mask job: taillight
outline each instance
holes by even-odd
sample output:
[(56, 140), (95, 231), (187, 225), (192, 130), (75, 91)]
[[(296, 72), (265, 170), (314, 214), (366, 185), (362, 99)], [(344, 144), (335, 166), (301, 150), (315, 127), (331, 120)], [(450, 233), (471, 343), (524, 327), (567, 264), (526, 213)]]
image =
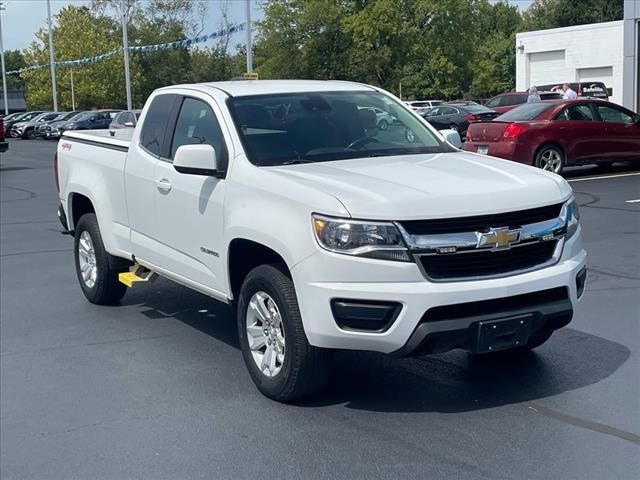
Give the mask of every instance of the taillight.
[(466, 132), (465, 139), (467, 141), (472, 141), (472, 126), (470, 125), (467, 130)]
[(474, 115), (470, 114), (465, 117), (465, 119), (466, 121), (471, 122), (476, 121), (478, 118)]
[(505, 129), (503, 133), (503, 139), (511, 139), (517, 137), (523, 133), (527, 129), (523, 125), (516, 123), (510, 123)]
[(54, 158), (53, 165), (55, 182), (57, 191), (60, 192), (60, 187), (58, 173), (58, 157), (57, 150), (54, 154)]
[(581, 87), (580, 87), (577, 94), (579, 96), (583, 96), (583, 92)]

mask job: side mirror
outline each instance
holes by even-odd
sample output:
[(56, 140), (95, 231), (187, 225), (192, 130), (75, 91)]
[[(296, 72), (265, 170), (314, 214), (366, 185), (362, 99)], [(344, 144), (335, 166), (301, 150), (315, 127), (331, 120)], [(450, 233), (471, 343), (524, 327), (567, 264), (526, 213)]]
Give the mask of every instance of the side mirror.
[(450, 129), (439, 130), (445, 141), (456, 148), (460, 149), (462, 147), (462, 143), (461, 138), (458, 131)]
[(205, 144), (194, 144), (192, 145), (183, 145), (178, 148), (175, 154), (173, 163), (174, 169), (180, 173), (186, 174), (212, 176), (219, 176), (221, 172), (218, 171), (215, 149), (211, 145)]
[(132, 122), (125, 122), (124, 125), (125, 127), (129, 127), (133, 128), (134, 127), (134, 123)]

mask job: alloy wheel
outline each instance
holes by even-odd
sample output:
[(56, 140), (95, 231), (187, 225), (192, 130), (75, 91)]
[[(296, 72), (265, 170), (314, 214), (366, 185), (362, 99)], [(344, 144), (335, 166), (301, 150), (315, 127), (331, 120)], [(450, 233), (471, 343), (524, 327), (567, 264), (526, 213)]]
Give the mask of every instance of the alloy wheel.
[(85, 230), (81, 233), (78, 245), (78, 259), (83, 281), (88, 288), (93, 288), (96, 283), (98, 275), (98, 270), (94, 245), (89, 232)]
[(260, 371), (267, 377), (274, 377), (281, 371), (285, 357), (285, 337), (284, 326), (280, 312), (275, 302), (270, 295), (262, 291), (258, 291), (251, 297), (246, 314), (246, 327), (247, 339), (253, 360)]
[(541, 165), (542, 169), (556, 173), (560, 172), (562, 161), (560, 155), (557, 151), (553, 150), (546, 150), (540, 155), (541, 161)]

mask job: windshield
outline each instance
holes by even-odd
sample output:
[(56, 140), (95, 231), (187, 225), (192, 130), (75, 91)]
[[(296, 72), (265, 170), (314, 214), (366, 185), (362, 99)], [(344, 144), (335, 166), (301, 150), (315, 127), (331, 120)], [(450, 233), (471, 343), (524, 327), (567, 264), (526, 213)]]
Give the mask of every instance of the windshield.
[(64, 113), (55, 118), (55, 121), (63, 121), (68, 120), (78, 115), (78, 112), (68, 112)]
[(20, 117), (19, 121), (30, 121), (36, 117), (41, 115), (43, 113), (41, 112), (32, 112), (26, 114), (22, 117)]
[(540, 102), (536, 103), (531, 103), (523, 104), (495, 118), (494, 121), (524, 121), (536, 119), (541, 114), (555, 105), (555, 103), (547, 103)]
[(406, 108), (382, 93), (366, 91), (328, 92), (263, 95), (231, 98), (227, 101), (249, 160), (256, 165), (269, 166), (381, 156), (447, 152), (452, 150)]
[(76, 121), (78, 120), (87, 114), (87, 112), (86, 112), (80, 111), (82, 112), (74, 112), (71, 116), (66, 119), (68, 121)]

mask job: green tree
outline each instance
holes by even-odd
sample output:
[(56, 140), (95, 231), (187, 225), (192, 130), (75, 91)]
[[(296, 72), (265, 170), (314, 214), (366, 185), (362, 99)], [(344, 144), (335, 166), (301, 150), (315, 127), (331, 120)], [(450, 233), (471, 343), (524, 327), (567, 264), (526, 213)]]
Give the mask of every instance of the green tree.
[[(125, 106), (125, 88), (123, 58), (122, 53), (117, 53), (108, 59), (93, 63), (73, 67), (56, 67), (59, 108), (63, 110), (71, 109), (71, 90), (70, 73), (72, 68), (74, 72), (74, 87), (76, 108), (112, 108)], [(108, 16), (94, 16), (88, 8), (71, 5), (64, 8), (55, 16), (56, 23), (53, 32), (56, 61), (73, 60), (98, 55), (121, 48), (117, 23)], [(45, 68), (22, 73), (26, 86), (25, 94), (29, 108), (52, 108), (52, 95), (49, 69)], [(39, 64), (46, 65), (49, 61), (48, 33), (42, 29), (36, 33), (37, 40), (24, 52), (25, 62), (29, 65)], [(139, 75), (132, 74), (132, 83), (135, 89), (139, 83)], [(136, 72), (135, 58), (132, 60), (132, 71)]]
[(522, 30), (527, 31), (562, 27), (619, 20), (623, 19), (624, 0), (535, 0), (523, 14), (523, 21)]
[[(18, 70), (26, 66), (24, 57), (21, 51), (16, 49), (17, 50), (8, 50), (4, 52), (6, 71), (11, 71)], [(6, 75), (7, 81), (7, 90), (22, 90), (24, 87), (24, 83), (19, 74)]]
[(520, 26), (522, 19), (517, 7), (502, 1), (492, 5), (486, 2), (479, 5), (479, 42), (471, 64), (473, 78), (469, 92), (469, 96), (475, 98), (486, 98), (502, 92), (511, 90), (515, 84), (515, 34)]
[(345, 2), (336, 0), (273, 0), (264, 4), (264, 20), (259, 23), (259, 35), (255, 47), (256, 69), (263, 78), (275, 78), (342, 79), (350, 77), (348, 55), (350, 47), (348, 36), (343, 32), (341, 21), (348, 13)]

